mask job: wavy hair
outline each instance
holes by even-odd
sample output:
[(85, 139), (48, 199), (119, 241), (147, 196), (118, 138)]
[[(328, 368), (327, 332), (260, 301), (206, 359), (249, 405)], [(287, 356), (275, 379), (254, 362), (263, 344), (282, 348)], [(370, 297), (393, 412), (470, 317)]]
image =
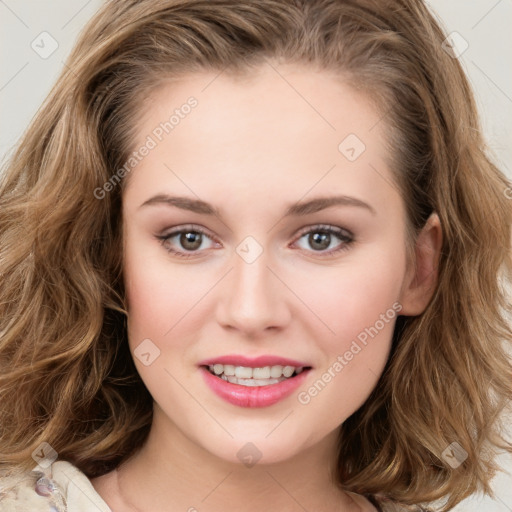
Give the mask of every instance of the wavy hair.
[[(86, 25), (57, 82), (5, 165), (0, 180), (0, 470), (32, 469), (31, 452), (42, 442), (48, 442), (62, 459), (70, 461), (92, 479), (115, 468), (145, 442), (152, 419), (152, 398), (138, 375), (128, 348), (122, 262), (121, 202), (123, 186), (114, 187), (100, 200), (97, 193), (127, 161), (133, 148), (136, 119), (150, 93), (156, 86), (181, 75), (201, 70), (246, 74), (270, 58), (339, 73), (351, 86), (366, 94), (382, 115), (395, 180), (407, 211), (408, 254), (412, 263), (415, 238), (431, 213), (438, 213), (444, 234), (437, 287), (423, 314), (397, 318), (391, 354), (383, 375), (367, 401), (340, 428), (337, 480), (345, 490), (375, 495), (386, 511), (442, 499), (445, 512), (472, 493), (482, 490), (491, 495), (490, 480), (497, 470), (496, 452), (512, 447), (503, 434), (503, 418), (512, 397), (510, 302), (509, 287), (512, 279), (510, 182), (488, 157), (472, 93), (459, 62), (442, 49), (443, 29), (421, 0), (109, 0)], [(456, 470), (444, 461), (443, 452), (454, 441), (464, 448), (468, 456)]]

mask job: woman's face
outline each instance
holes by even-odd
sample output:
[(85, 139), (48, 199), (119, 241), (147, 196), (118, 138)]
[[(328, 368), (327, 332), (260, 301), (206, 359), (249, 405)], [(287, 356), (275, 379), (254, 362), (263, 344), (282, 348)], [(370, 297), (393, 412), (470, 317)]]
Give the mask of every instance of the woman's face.
[[(367, 100), (332, 75), (289, 65), (276, 67), (265, 65), (245, 79), (224, 74), (192, 74), (155, 92), (138, 122), (137, 160), (123, 195), (124, 265), (129, 315), (128, 320), (129, 343), (138, 371), (155, 401), (154, 423), (162, 431), (177, 430), (196, 445), (225, 460), (239, 462), (246, 454), (267, 463), (285, 460), (325, 439), (335, 440), (336, 428), (363, 404), (376, 385), (388, 358), (397, 313), (407, 314), (404, 205), (393, 184), (384, 143), (385, 122)], [(281, 374), (279, 366), (304, 367), (302, 372), (281, 382), (264, 379)], [(207, 365), (217, 363), (212, 371), (234, 373), (235, 384), (209, 373)]]

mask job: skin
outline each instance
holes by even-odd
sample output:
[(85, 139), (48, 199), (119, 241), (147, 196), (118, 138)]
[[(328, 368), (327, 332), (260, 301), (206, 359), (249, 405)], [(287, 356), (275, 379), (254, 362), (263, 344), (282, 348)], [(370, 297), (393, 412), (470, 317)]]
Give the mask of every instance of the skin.
[[(339, 426), (364, 403), (377, 383), (388, 359), (396, 316), (307, 404), (298, 403), (297, 394), (311, 387), (361, 333), (398, 301), (403, 315), (421, 314), (435, 289), (437, 263), (442, 240), (439, 219), (434, 213), (421, 233), (416, 246), (417, 265), (406, 266), (405, 206), (392, 182), (384, 140), (387, 127), (369, 101), (336, 76), (293, 65), (264, 65), (245, 78), (205, 73), (188, 75), (155, 91), (138, 122), (137, 148), (172, 111), (193, 95), (199, 103), (133, 170), (123, 193), (124, 264), (128, 306), (128, 330), (131, 353), (145, 339), (150, 338), (161, 354), (147, 367), (134, 357), (139, 373), (154, 399), (154, 420), (147, 444), (117, 471), (93, 480), (93, 485), (115, 512), (180, 510), (217, 512), (229, 508), (246, 512), (276, 510), (372, 511), (374, 507), (361, 496), (339, 490), (329, 478), (336, 461), (336, 443)], [(306, 361), (313, 369), (297, 392), (270, 407), (242, 408), (223, 401), (205, 385), (197, 365), (202, 359), (233, 353), (251, 356), (270, 354)], [(299, 201), (341, 194), (365, 201), (375, 212), (356, 206), (336, 206), (302, 216), (284, 217), (285, 208)], [(190, 224), (204, 228), (212, 238), (204, 237), (198, 253), (187, 259), (174, 256), (167, 248), (188, 252), (177, 235), (165, 245), (156, 237)], [(204, 200), (219, 209), (219, 216), (196, 213), (162, 203), (140, 206), (158, 193)], [(355, 240), (342, 251), (328, 254), (345, 243), (333, 234), (327, 249), (320, 249), (307, 236), (319, 223), (351, 231)], [(364, 142), (366, 149), (354, 162), (348, 161), (337, 146), (351, 132)], [(261, 255), (249, 265), (235, 249), (249, 235), (264, 249)], [(236, 453), (250, 441), (261, 451), (261, 459), (250, 468), (241, 463)]]

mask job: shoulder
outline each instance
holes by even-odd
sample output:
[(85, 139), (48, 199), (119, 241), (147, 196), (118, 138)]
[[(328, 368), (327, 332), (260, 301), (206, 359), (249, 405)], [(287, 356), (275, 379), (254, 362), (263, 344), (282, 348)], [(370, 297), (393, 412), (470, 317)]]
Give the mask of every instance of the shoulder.
[(76, 467), (67, 461), (56, 461), (47, 469), (37, 468), (29, 473), (5, 476), (0, 474), (0, 509), (4, 512), (32, 512), (36, 510), (40, 512), (85, 512), (93, 509), (102, 512), (113, 512), (97, 493), (88, 478)]
[(407, 505), (398, 503), (380, 496), (378, 500), (375, 495), (369, 494), (363, 494), (361, 495), (350, 493), (356, 503), (361, 509), (362, 512), (434, 512), (429, 508), (424, 508), (419, 505)]
[(350, 496), (361, 512), (383, 512), (379, 506), (376, 502), (371, 495), (367, 495), (357, 494), (352, 492), (346, 491)]

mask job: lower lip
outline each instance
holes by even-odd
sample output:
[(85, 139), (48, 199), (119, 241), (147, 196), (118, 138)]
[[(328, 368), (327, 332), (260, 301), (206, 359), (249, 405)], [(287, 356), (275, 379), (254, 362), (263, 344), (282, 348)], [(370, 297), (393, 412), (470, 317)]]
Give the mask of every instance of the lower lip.
[(285, 398), (294, 392), (304, 381), (310, 370), (304, 370), (298, 375), (275, 384), (251, 387), (231, 383), (211, 374), (206, 368), (202, 367), (200, 369), (207, 384), (213, 392), (226, 401), (236, 406), (252, 408), (269, 406), (274, 404)]

